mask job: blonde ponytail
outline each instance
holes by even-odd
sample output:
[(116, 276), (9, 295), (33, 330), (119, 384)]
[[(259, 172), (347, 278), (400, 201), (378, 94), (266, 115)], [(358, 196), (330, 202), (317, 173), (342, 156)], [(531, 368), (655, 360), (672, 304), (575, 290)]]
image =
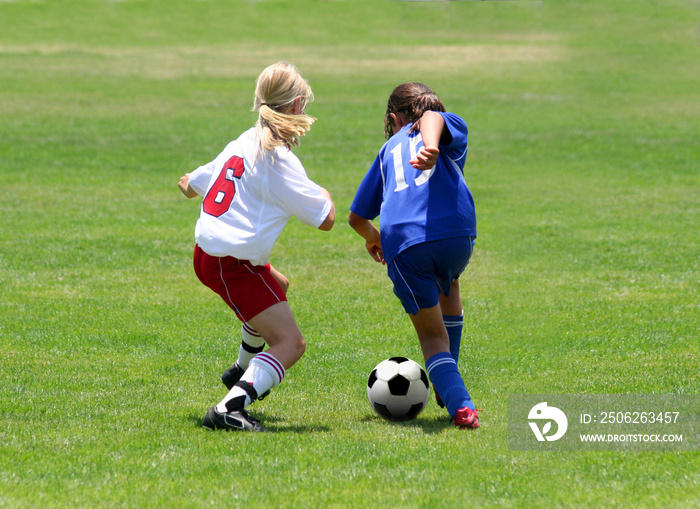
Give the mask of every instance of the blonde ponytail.
[(313, 100), (313, 94), (310, 87), (294, 65), (286, 62), (279, 62), (268, 67), (260, 75), (256, 83), (256, 90), (253, 110), (259, 113), (256, 127), (260, 152), (269, 152), (280, 146), (285, 146), (290, 149), (299, 145), (300, 139), (309, 130), (316, 119), (304, 113), (306, 104)]

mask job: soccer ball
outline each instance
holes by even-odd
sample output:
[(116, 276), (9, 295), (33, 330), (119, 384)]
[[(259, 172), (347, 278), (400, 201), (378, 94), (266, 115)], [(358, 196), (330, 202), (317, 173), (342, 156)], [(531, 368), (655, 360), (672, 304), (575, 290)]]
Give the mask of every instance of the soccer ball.
[(367, 393), (370, 404), (377, 414), (387, 419), (396, 421), (412, 419), (422, 411), (428, 401), (430, 389), (427, 375), (420, 365), (406, 357), (392, 357), (381, 362), (374, 368), (370, 374), (367, 385)]

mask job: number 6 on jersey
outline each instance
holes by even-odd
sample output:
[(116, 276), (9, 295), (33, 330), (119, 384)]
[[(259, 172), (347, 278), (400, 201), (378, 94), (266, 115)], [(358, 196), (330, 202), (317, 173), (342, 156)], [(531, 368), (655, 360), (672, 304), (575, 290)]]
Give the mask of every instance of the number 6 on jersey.
[(223, 167), (215, 183), (208, 192), (203, 201), (203, 211), (208, 214), (217, 217), (221, 216), (228, 210), (236, 191), (234, 178), (240, 179), (245, 170), (244, 162), (242, 158), (237, 156), (232, 156)]

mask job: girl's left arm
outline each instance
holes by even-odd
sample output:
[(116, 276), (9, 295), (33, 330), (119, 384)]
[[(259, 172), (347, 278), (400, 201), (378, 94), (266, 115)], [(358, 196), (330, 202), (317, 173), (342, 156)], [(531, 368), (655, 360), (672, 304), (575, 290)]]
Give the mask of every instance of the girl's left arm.
[(330, 203), (331, 207), (329, 212), (327, 216), (322, 223), (318, 228), (323, 231), (327, 231), (331, 230), (334, 224), (335, 216), (335, 207), (330, 194), (326, 189), (321, 187), (321, 192), (327, 199)]

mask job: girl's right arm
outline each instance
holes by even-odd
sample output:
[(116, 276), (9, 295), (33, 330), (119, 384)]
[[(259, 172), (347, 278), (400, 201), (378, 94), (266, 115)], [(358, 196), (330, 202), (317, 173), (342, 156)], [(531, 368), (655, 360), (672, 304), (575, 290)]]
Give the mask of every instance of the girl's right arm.
[(365, 239), (367, 251), (376, 262), (384, 264), (386, 263), (383, 257), (381, 246), (380, 232), (371, 221), (360, 216), (354, 212), (350, 210), (349, 221), (350, 226), (361, 236)]
[(198, 195), (196, 191), (191, 187), (189, 183), (190, 175), (191, 174), (187, 173), (180, 178), (178, 185), (179, 188), (185, 197), (189, 198), (193, 198)]
[(426, 111), (419, 121), (419, 126), (421, 135), (424, 145), (417, 154), (415, 159), (409, 161), (412, 166), (417, 169), (423, 171), (431, 169), (436, 163), (440, 152), (438, 147), (445, 130), (445, 122), (443, 117), (439, 113), (432, 111)]

